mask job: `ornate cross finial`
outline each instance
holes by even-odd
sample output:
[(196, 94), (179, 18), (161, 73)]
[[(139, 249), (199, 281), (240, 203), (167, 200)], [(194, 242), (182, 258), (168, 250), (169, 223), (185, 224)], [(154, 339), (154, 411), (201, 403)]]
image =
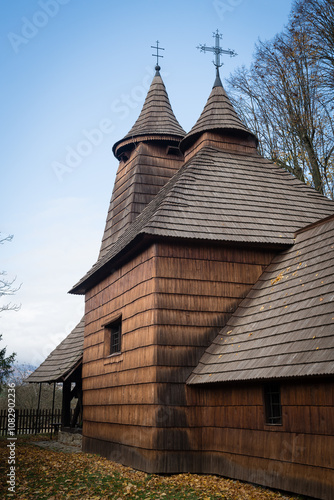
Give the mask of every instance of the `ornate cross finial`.
[(157, 58), (156, 68), (155, 66), (156, 71), (159, 71), (161, 69), (159, 65), (159, 57), (162, 58), (163, 58), (163, 56), (159, 54), (159, 50), (165, 50), (164, 48), (160, 47), (159, 46), (159, 42), (157, 39), (156, 44), (156, 46), (152, 46), (150, 47), (156, 49), (156, 54), (153, 54), (151, 55)]
[(222, 37), (217, 28), (217, 32), (213, 32), (213, 36), (215, 39), (215, 46), (213, 47), (206, 47), (206, 45), (200, 45), (196, 48), (200, 49), (200, 51), (204, 52), (209, 51), (214, 53), (215, 55), (215, 59), (213, 62), (216, 68), (218, 74), (218, 68), (222, 66), (223, 64), (220, 60), (221, 54), (226, 54), (231, 56), (232, 57), (237, 55), (235, 51), (230, 49), (225, 50), (220, 47), (220, 39), (222, 39)]

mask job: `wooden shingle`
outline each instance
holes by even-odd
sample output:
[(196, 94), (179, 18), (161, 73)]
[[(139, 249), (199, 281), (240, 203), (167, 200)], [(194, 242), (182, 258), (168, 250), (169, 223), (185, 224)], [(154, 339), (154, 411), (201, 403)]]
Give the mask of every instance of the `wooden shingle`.
[[(102, 240), (99, 258), (104, 257), (120, 235), (155, 196), (166, 182), (171, 178), (181, 165), (183, 158), (179, 151), (179, 143), (186, 133), (179, 124), (174, 114), (162, 79), (158, 70), (152, 82), (139, 117), (130, 131), (125, 137), (115, 143), (113, 151), (120, 162), (116, 177), (107, 217), (105, 229)], [(170, 148), (174, 154), (169, 153)]]
[(113, 151), (116, 157), (119, 149), (123, 142), (129, 139), (136, 141), (136, 138), (140, 137), (153, 135), (172, 136), (180, 140), (184, 137), (186, 133), (177, 120), (173, 112), (165, 86), (158, 70), (154, 77), (144, 103), (143, 107), (137, 120), (131, 129), (125, 137), (115, 143), (113, 147)]
[(257, 145), (257, 139), (241, 121), (226, 93), (219, 78), (215, 83), (207, 102), (199, 118), (194, 126), (181, 142), (180, 147), (184, 153), (189, 147), (198, 137), (202, 133), (206, 131), (215, 130), (234, 132), (239, 135), (251, 137)]
[(130, 244), (134, 244), (136, 238), (145, 236), (186, 238), (195, 240), (250, 244), (292, 245), (295, 231), (334, 213), (334, 203), (313, 190), (284, 170), (255, 153), (251, 155), (242, 153), (225, 151), (209, 147), (205, 147), (180, 169), (114, 244), (110, 251), (98, 261), (80, 282), (72, 288), (71, 293), (83, 293), (95, 280), (94, 275), (124, 251)]
[(258, 281), (205, 353), (186, 383), (191, 384), (293, 377), (334, 374), (334, 216), (297, 234), (295, 245), (277, 256)]

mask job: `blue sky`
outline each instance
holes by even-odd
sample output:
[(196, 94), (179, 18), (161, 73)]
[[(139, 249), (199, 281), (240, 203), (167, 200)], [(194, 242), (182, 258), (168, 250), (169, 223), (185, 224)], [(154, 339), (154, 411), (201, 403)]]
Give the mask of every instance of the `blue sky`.
[(0, 330), (9, 353), (15, 350), (18, 362), (38, 365), (80, 320), (84, 309), (84, 298), (66, 294), (96, 261), (118, 162), (112, 155), (112, 145), (127, 133), (137, 118), (153, 76), (155, 61), (151, 47), (158, 40), (164, 48), (161, 71), (175, 115), (185, 130), (189, 131), (199, 116), (211, 90), (215, 75), (211, 54), (204, 54), (195, 48), (200, 44), (213, 45), (212, 32), (218, 29), (223, 34), (222, 47), (236, 50), (237, 58), (225, 57), (221, 75), (223, 80), (240, 65), (250, 66), (255, 42), (272, 38), (287, 23), (292, 0), (170, 0), (115, 1), (111, 0), (15, 0), (2, 3), (0, 26), (2, 138), (1, 213), (1, 235), (14, 234), (13, 242), (0, 246), (1, 268), (23, 285), (13, 300), (22, 304), (20, 311), (1, 313)]

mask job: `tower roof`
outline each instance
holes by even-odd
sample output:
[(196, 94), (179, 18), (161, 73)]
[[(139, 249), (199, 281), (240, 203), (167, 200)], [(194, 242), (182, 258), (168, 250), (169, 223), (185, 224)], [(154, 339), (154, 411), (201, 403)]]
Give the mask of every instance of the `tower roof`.
[(179, 141), (184, 137), (186, 133), (177, 120), (173, 112), (165, 86), (159, 71), (160, 67), (156, 65), (156, 72), (145, 100), (143, 107), (139, 116), (132, 128), (124, 138), (116, 142), (112, 148), (116, 158), (120, 149), (124, 143), (128, 144), (129, 140), (134, 143), (138, 142), (144, 136), (154, 136), (154, 138), (164, 137), (168, 136), (168, 138), (172, 137)]
[(224, 89), (217, 69), (216, 78), (212, 90), (205, 106), (199, 118), (196, 123), (187, 135), (182, 139), (180, 146), (181, 151), (184, 152), (191, 146), (202, 133), (210, 130), (230, 132), (245, 137), (252, 137), (257, 145), (257, 138), (241, 121), (237, 114)]
[(295, 231), (334, 213), (334, 203), (306, 185), (278, 166), (258, 155), (256, 151), (252, 154), (224, 151), (211, 147), (204, 147), (177, 172), (118, 239), (113, 246), (72, 289), (71, 293), (81, 294), (96, 284), (114, 269), (115, 261), (133, 248), (144, 237), (151, 238), (179, 238), (195, 241), (213, 241), (225, 244), (268, 245), (280, 248), (294, 244)]

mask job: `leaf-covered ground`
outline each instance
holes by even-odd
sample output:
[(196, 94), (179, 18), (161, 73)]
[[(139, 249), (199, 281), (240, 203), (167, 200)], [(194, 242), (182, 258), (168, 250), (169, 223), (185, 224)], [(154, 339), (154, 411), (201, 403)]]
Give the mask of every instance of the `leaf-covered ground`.
[[(271, 500), (296, 499), (300, 497), (283, 494), (249, 484), (214, 476), (187, 474), (168, 476), (151, 475), (117, 464), (99, 456), (82, 453), (67, 453), (39, 447), (33, 444), (34, 440), (45, 440), (45, 436), (40, 437), (20, 437), (16, 443), (15, 457), (16, 461), (16, 485), (14, 499), (52, 500), (78, 498), (93, 500), (110, 498), (118, 500), (129, 499), (174, 499), (196, 499), (209, 500), (213, 499), (240, 500)], [(6, 481), (8, 470), (8, 453), (7, 442), (4, 437), (0, 442), (0, 498), (10, 498)]]

